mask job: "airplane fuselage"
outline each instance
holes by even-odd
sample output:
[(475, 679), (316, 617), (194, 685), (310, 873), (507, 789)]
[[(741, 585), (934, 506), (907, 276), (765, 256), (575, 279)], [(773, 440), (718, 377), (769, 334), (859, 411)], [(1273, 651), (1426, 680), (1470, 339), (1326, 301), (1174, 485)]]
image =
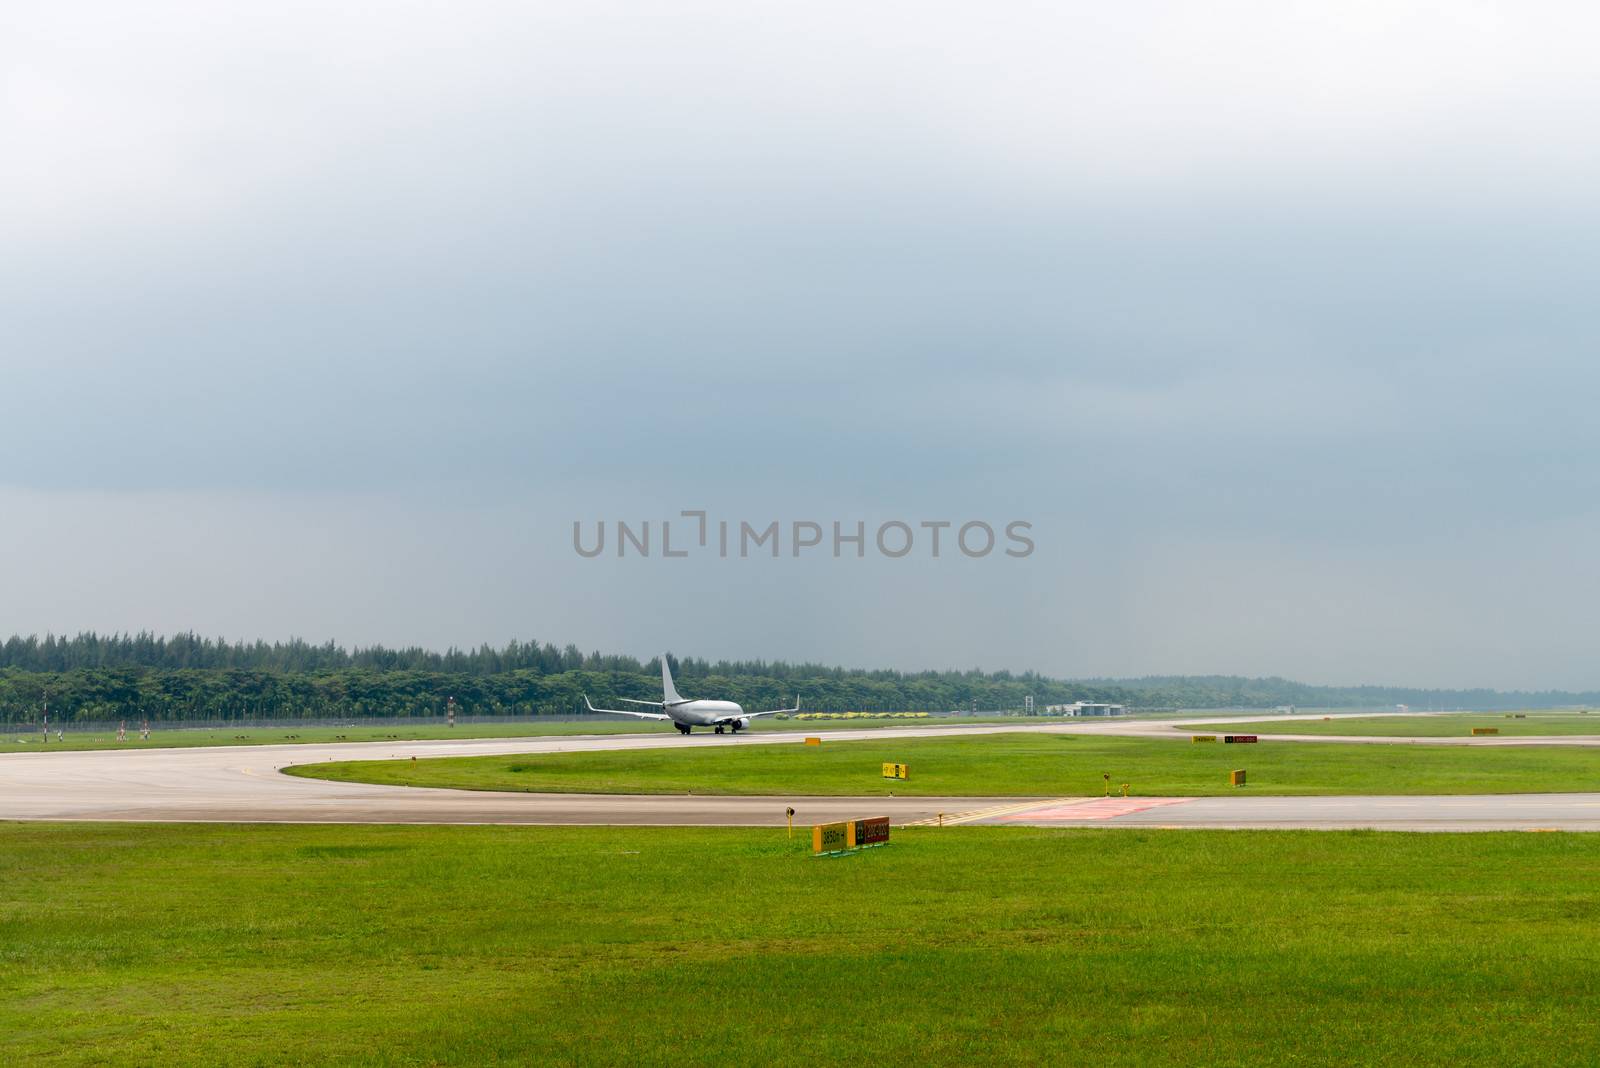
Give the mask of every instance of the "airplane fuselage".
[(668, 658), (663, 654), (661, 661), (663, 700), (657, 702), (625, 698), (621, 700), (637, 705), (652, 706), (661, 710), (648, 712), (637, 709), (596, 708), (585, 693), (584, 700), (589, 711), (637, 717), (659, 721), (670, 721), (681, 734), (689, 735), (696, 726), (713, 728), (718, 735), (729, 731), (736, 733), (749, 727), (752, 719), (763, 716), (797, 713), (800, 705), (797, 695), (794, 707), (746, 713), (740, 703), (720, 700), (684, 699), (679, 695), (672, 679)]
[(736, 702), (716, 700), (693, 700), (669, 706), (664, 710), (675, 723), (691, 726), (714, 726), (720, 723), (725, 723), (731, 719), (743, 717), (743, 707)]

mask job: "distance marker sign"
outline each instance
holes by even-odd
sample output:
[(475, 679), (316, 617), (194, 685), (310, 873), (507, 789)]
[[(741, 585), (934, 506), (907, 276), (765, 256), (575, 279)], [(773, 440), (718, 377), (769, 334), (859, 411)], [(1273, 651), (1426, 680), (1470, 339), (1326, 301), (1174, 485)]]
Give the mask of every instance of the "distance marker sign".
[(877, 817), (854, 820), (851, 824), (851, 845), (856, 848), (888, 844), (890, 833), (890, 817)]
[(877, 846), (887, 844), (890, 836), (890, 817), (873, 817), (813, 826), (813, 853), (818, 856), (847, 854), (864, 847)]
[(836, 853), (846, 851), (851, 845), (850, 839), (853, 827), (845, 821), (834, 823), (813, 825), (813, 853), (818, 854)]

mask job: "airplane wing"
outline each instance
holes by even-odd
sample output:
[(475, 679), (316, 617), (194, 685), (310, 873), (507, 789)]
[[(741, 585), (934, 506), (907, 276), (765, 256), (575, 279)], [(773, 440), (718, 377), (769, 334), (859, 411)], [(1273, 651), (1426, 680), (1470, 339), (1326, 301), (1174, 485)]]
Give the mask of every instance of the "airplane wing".
[(589, 711), (619, 714), (655, 720), (671, 720), (670, 716), (663, 713), (595, 708), (585, 694), (585, 702)]
[(744, 718), (752, 718), (783, 713), (797, 713), (800, 709), (800, 701), (797, 695), (796, 704), (794, 707), (781, 709), (749, 713), (744, 713)]

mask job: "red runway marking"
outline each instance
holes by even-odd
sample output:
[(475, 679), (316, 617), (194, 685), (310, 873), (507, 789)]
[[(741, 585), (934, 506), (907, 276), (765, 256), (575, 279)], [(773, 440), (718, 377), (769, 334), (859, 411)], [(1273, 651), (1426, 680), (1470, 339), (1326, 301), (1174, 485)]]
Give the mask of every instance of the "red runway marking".
[(1131, 798), (1112, 797), (1038, 808), (1000, 816), (997, 820), (1006, 822), (1047, 820), (1066, 821), (1086, 821), (1105, 820), (1163, 806), (1185, 803), (1193, 798)]

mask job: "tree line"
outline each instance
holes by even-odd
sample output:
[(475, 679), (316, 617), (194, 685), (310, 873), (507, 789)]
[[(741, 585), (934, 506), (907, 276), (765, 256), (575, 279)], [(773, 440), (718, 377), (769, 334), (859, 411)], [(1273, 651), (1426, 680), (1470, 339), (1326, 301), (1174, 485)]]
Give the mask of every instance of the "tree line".
[[(171, 721), (440, 716), (451, 697), (463, 715), (542, 715), (582, 713), (585, 693), (599, 706), (622, 698), (659, 699), (659, 662), (533, 642), (441, 652), (373, 646), (351, 650), (299, 641), (242, 643), (182, 634), (170, 636), (83, 633), (75, 637), (13, 637), (0, 645), (0, 723), (37, 723), (48, 700), (52, 722), (127, 720)], [(1133, 679), (1058, 680), (1029, 672), (855, 670), (825, 665), (712, 660), (668, 658), (683, 694), (733, 699), (752, 710), (782, 707), (798, 694), (809, 711), (876, 711), (1019, 710), (1030, 695), (1037, 706), (1095, 700), (1144, 708), (1376, 707), (1398, 702), (1423, 707), (1513, 708), (1598, 703), (1597, 694), (1425, 690), (1376, 686), (1316, 687), (1276, 678), (1168, 676)]]
[(631, 657), (584, 654), (571, 644), (563, 648), (537, 642), (513, 642), (498, 650), (487, 645), (469, 651), (452, 648), (442, 653), (417, 647), (390, 649), (380, 645), (347, 650), (331, 642), (318, 645), (299, 639), (276, 642), (231, 642), (222, 638), (206, 638), (191, 632), (162, 636), (147, 632), (105, 635), (85, 631), (73, 637), (13, 636), (0, 645), (0, 667), (32, 672), (57, 672), (111, 668), (238, 670), (296, 673), (363, 669), (377, 671), (427, 671), (451, 674), (488, 675), (521, 670), (550, 674), (579, 669), (639, 671), (645, 666)]

